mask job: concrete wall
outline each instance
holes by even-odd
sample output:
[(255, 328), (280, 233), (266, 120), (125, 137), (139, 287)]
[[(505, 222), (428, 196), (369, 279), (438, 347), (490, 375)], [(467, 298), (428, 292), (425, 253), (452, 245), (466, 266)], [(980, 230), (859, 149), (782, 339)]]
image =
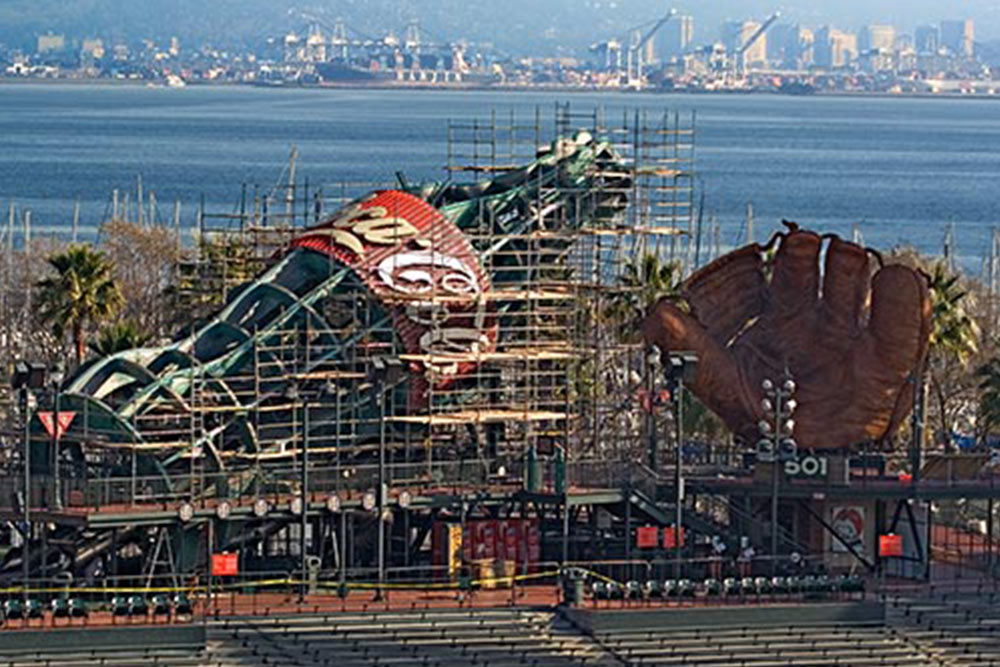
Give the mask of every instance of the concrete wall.
[(152, 649), (177, 647), (204, 648), (206, 640), (205, 626), (199, 624), (126, 627), (82, 627), (39, 630), (10, 630), (0, 633), (0, 652), (4, 654), (35, 651), (52, 652), (74, 652), (111, 649)]
[(669, 630), (687, 628), (797, 626), (840, 624), (885, 624), (885, 609), (883, 604), (875, 602), (788, 604), (761, 606), (755, 605), (720, 607), (601, 610), (577, 608), (561, 608), (561, 614), (587, 633), (605, 633), (623, 631)]

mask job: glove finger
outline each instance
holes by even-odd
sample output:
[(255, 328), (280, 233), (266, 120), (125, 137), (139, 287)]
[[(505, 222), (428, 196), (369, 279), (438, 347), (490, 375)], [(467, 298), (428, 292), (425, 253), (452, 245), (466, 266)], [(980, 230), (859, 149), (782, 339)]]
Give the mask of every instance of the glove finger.
[(868, 329), (869, 339), (856, 360), (856, 371), (860, 395), (878, 397), (883, 400), (872, 400), (867, 407), (866, 434), (874, 440), (882, 439), (909, 414), (912, 408), (912, 386), (907, 386), (922, 367), (927, 353), (931, 326), (931, 303), (926, 279), (913, 269), (898, 264), (882, 268), (873, 279), (871, 313)]
[(822, 238), (816, 233), (796, 230), (787, 234), (782, 241), (774, 259), (770, 293), (769, 307), (775, 309), (774, 314), (780, 319), (799, 316), (814, 308), (818, 300), (819, 290), (819, 257), (822, 245)]
[(740, 432), (746, 429), (748, 419), (739, 371), (735, 362), (727, 349), (715, 340), (695, 318), (681, 310), (667, 299), (661, 299), (641, 324), (642, 334), (647, 345), (656, 345), (664, 353), (672, 351), (689, 351), (698, 356), (698, 362), (695, 377), (689, 388), (706, 406), (720, 417), (733, 432)]
[(766, 281), (760, 246), (755, 244), (731, 252), (712, 262), (693, 274), (685, 283), (684, 294), (694, 316), (705, 328), (709, 335), (720, 345), (726, 345), (747, 322), (760, 314), (764, 305), (766, 293)]
[(871, 282), (870, 263), (867, 251), (860, 246), (834, 237), (827, 248), (823, 281), (823, 300), (826, 326), (834, 328), (834, 334), (845, 338), (857, 334), (861, 325), (861, 317), (868, 295)]
[(883, 365), (891, 367), (905, 376), (915, 368), (916, 362), (922, 360), (927, 348), (930, 329), (931, 307), (927, 280), (913, 269), (900, 265), (890, 265), (879, 270), (872, 281), (871, 315), (868, 328), (876, 343), (878, 353), (883, 357)]

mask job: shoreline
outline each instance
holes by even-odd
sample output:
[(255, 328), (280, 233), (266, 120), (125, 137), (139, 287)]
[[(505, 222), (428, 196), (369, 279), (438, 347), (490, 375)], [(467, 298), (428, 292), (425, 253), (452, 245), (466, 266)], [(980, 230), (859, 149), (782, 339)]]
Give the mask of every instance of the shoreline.
[(653, 89), (637, 91), (629, 89), (556, 85), (430, 84), (385, 82), (371, 83), (271, 84), (233, 81), (215, 82), (200, 81), (188, 83), (182, 88), (174, 88), (148, 80), (10, 77), (0, 75), (0, 85), (22, 86), (127, 87), (182, 91), (186, 88), (252, 88), (278, 90), (342, 90), (470, 92), (596, 94), (648, 96), (663, 95), (692, 96), (763, 96), (797, 98), (868, 98), (877, 99), (962, 100), (995, 101), (1000, 100), (1000, 94), (988, 95), (953, 93), (902, 93), (851, 91), (817, 91), (806, 94), (794, 94), (768, 90), (665, 90)]

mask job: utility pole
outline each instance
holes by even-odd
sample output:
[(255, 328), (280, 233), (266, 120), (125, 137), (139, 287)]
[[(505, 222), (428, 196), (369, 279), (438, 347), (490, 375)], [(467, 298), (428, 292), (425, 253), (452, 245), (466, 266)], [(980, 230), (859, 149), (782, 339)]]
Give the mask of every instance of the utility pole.
[(59, 510), (63, 509), (60, 469), (59, 461), (60, 457), (60, 392), (65, 373), (61, 362), (50, 373), (50, 383), (53, 393), (54, 412), (52, 419), (52, 450), (53, 454), (52, 465), (54, 484), (54, 509)]
[(675, 488), (675, 532), (674, 537), (675, 545), (675, 580), (679, 581), (681, 577), (681, 568), (683, 548), (683, 521), (684, 481), (682, 469), (683, 461), (683, 393), (684, 389), (683, 376), (677, 378), (676, 385), (675, 411), (676, 435), (674, 484)]
[(142, 178), (141, 174), (137, 176), (137, 222), (140, 227), (144, 227), (144, 199)]
[(658, 449), (656, 417), (656, 399), (658, 374), (660, 370), (660, 351), (654, 347), (647, 356), (646, 362), (646, 374), (647, 382), (646, 391), (648, 403), (646, 407), (647, 463), (653, 473), (659, 473)]
[[(674, 546), (674, 579), (680, 580), (682, 573), (683, 549), (684, 545), (683, 530), (683, 506), (685, 499), (685, 482), (683, 474), (684, 412), (683, 406), (685, 379), (693, 377), (697, 368), (698, 357), (690, 353), (676, 352), (669, 355), (669, 366), (667, 371), (671, 400), (674, 410), (675, 428), (674, 469), (675, 515)], [(660, 354), (659, 349), (654, 346), (653, 353)]]
[(298, 155), (298, 150), (296, 146), (293, 146), (289, 155), (288, 172), (288, 179), (286, 197), (286, 222), (290, 227), (294, 227), (295, 211), (295, 191), (296, 167)]
[(72, 243), (75, 244), (78, 242), (78, 237), (80, 214), (80, 205), (79, 196), (75, 200), (74, 205), (72, 229)]
[(309, 478), (308, 474), (309, 462), (309, 402), (303, 398), (303, 423), (301, 485), (302, 507), (300, 533), (300, 543), (301, 573), (302, 581), (299, 598), (300, 602), (304, 602), (307, 588), (308, 575), (307, 550), (307, 541), (306, 536), (308, 524), (308, 513), (309, 501), (308, 490)]
[(784, 462), (797, 456), (797, 445), (793, 437), (795, 423), (792, 416), (797, 406), (794, 396), (796, 389), (796, 385), (786, 368), (785, 378), (779, 387), (770, 379), (763, 380), (761, 386), (764, 396), (761, 402), (761, 407), (766, 417), (757, 424), (763, 438), (758, 442), (757, 461), (770, 461), (772, 466), (771, 511), (771, 564), (772, 576), (777, 574), (778, 539), (779, 489), (780, 470)]
[(30, 442), (31, 410), (31, 402), (32, 394), (26, 383), (22, 388), (22, 401), (24, 421), (24, 451), (23, 455), (24, 469), (24, 489), (23, 508), (24, 534), (24, 544), (22, 548), (24, 597), (26, 601), (29, 597), (30, 561), (30, 540), (33, 533), (30, 514), (31, 493)]

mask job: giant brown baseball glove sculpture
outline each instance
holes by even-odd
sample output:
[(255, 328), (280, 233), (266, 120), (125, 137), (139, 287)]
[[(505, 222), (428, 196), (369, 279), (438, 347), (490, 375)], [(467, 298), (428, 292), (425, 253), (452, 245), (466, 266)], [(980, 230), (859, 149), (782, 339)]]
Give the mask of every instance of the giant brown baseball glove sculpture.
[(731, 252), (694, 273), (683, 285), (681, 300), (660, 299), (641, 327), (646, 342), (666, 351), (694, 351), (700, 360), (690, 389), (738, 435), (753, 443), (759, 436), (757, 423), (763, 416), (761, 383), (766, 377), (780, 383), (787, 368), (797, 385), (794, 436), (800, 447), (819, 449), (843, 448), (869, 441), (882, 441), (892, 434), (912, 408), (913, 378), (922, 365), (928, 349), (931, 309), (926, 278), (916, 270), (900, 265), (882, 266), (880, 257), (859, 246), (831, 236), (821, 268), (824, 237), (789, 224), (789, 232), (776, 235), (766, 247), (755, 244)]

